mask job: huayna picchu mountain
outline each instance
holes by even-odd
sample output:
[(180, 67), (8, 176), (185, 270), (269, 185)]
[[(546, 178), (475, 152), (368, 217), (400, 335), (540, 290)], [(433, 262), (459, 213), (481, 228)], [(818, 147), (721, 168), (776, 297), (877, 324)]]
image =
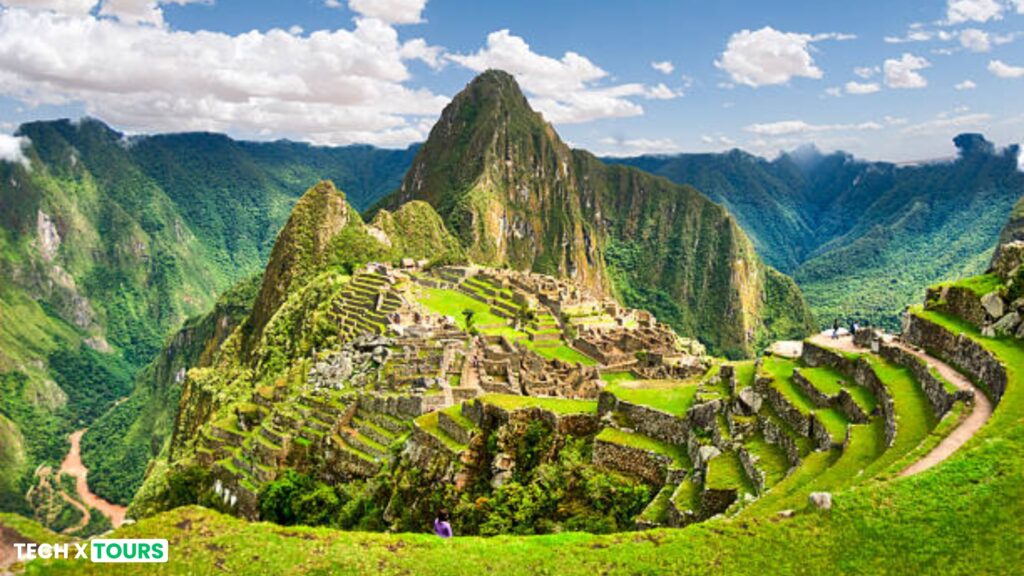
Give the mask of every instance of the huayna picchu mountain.
[(512, 75), (492, 70), (479, 75), (445, 108), (398, 190), (378, 205), (392, 209), (414, 199), (432, 204), (472, 260), (483, 265), (506, 266), (568, 278), (601, 294), (616, 294), (624, 304), (650, 310), (684, 334), (698, 337), (717, 353), (745, 356), (770, 339), (804, 335), (810, 327), (810, 315), (794, 282), (763, 264), (731, 214), (691, 187), (678, 185), (632, 168), (606, 165), (585, 151), (570, 149), (542, 117), (531, 109)]

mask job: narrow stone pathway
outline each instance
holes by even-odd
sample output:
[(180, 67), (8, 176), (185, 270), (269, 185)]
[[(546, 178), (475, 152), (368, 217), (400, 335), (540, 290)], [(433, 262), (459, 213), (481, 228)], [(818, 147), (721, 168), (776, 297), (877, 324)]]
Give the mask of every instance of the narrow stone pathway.
[[(108, 517), (115, 528), (120, 526), (125, 519), (126, 508), (109, 502), (103, 499), (90, 491), (86, 481), (88, 470), (81, 461), (80, 452), (80, 441), (86, 430), (86, 428), (72, 433), (69, 437), (71, 448), (61, 465), (60, 472), (69, 474), (76, 477), (76, 491), (82, 500), (88, 507), (95, 508)], [(85, 510), (85, 522), (89, 519), (88, 510)]]
[[(959, 389), (972, 391), (974, 395), (973, 407), (969, 415), (935, 447), (930, 452), (901, 471), (899, 476), (910, 476), (928, 469), (944, 461), (971, 438), (988, 420), (992, 416), (993, 406), (988, 397), (965, 376), (944, 362), (894, 339), (889, 342), (898, 346), (921, 359)], [(822, 346), (848, 352), (864, 352), (865, 350), (856, 346), (851, 336), (842, 336), (834, 340), (828, 332), (812, 336), (811, 341)]]

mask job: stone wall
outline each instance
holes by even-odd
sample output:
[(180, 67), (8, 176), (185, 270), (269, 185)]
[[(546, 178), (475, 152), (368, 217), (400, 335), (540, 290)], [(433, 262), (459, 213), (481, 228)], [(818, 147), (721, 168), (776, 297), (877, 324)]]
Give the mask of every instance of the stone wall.
[(760, 425), (765, 441), (778, 446), (783, 450), (791, 467), (795, 467), (800, 465), (801, 459), (798, 448), (793, 438), (783, 430), (774, 422), (766, 418), (760, 417)]
[[(986, 312), (981, 303), (981, 298), (970, 289), (956, 286), (938, 287), (939, 294), (930, 291), (927, 300), (929, 307), (934, 307), (964, 319), (973, 324), (980, 326), (986, 321)], [(938, 300), (933, 299), (937, 296)]]
[(779, 390), (772, 386), (773, 381), (770, 377), (759, 376), (755, 377), (755, 390), (764, 397), (781, 419), (791, 426), (795, 432), (803, 436), (810, 436), (810, 418), (793, 405)]
[(749, 453), (745, 447), (740, 446), (737, 451), (740, 462), (748, 478), (750, 478), (758, 495), (762, 494), (765, 490), (765, 485), (766, 481), (765, 474), (757, 465), (757, 458)]
[(685, 418), (676, 416), (653, 408), (632, 403), (619, 399), (611, 393), (602, 391), (599, 397), (599, 415), (603, 416), (610, 412), (617, 412), (624, 416), (630, 427), (639, 433), (664, 442), (679, 445), (685, 444), (690, 432), (690, 428)]
[(805, 341), (803, 344), (801, 359), (807, 366), (814, 367), (828, 366), (835, 369), (841, 373), (848, 374), (852, 372), (853, 368), (853, 360), (839, 352), (825, 347), (820, 346), (809, 341)]
[(798, 368), (793, 371), (792, 379), (796, 385), (812, 402), (817, 408), (839, 408), (853, 423), (867, 423), (870, 417), (859, 407), (846, 389), (841, 389), (835, 396), (829, 396), (823, 393), (801, 374)]
[(854, 364), (852, 374), (846, 374), (853, 378), (854, 382), (869, 389), (876, 396), (878, 410), (884, 421), (886, 445), (891, 447), (895, 439), (897, 426), (893, 399), (887, 388), (877, 375), (868, 361), (861, 357)]
[(936, 416), (940, 418), (948, 412), (957, 400), (967, 400), (973, 397), (973, 393), (967, 390), (959, 390), (953, 393), (949, 393), (946, 388), (946, 381), (929, 367), (925, 361), (899, 346), (884, 343), (879, 343), (879, 354), (888, 361), (905, 367), (910, 370), (914, 377), (923, 389)]
[(473, 431), (466, 429), (446, 413), (442, 411), (438, 413), (438, 427), (449, 436), (457, 442), (464, 445), (468, 445), (472, 439)]
[(968, 376), (989, 395), (993, 402), (998, 403), (1006, 389), (1007, 381), (1006, 369), (994, 356), (973, 340), (961, 334), (954, 334), (941, 326), (914, 314), (909, 314), (905, 321), (903, 338), (906, 342), (919, 347), (950, 364)]
[(670, 458), (664, 455), (634, 447), (614, 443), (602, 440), (595, 440), (593, 450), (593, 463), (598, 466), (638, 478), (652, 485), (662, 485), (665, 479), (667, 471), (672, 462)]
[(817, 408), (827, 408), (832, 406), (832, 399), (828, 396), (819, 390), (808, 380), (801, 374), (799, 368), (794, 368), (792, 378), (794, 383), (811, 401)]
[(725, 403), (721, 400), (716, 399), (709, 402), (704, 402), (690, 407), (687, 411), (685, 418), (686, 423), (690, 430), (697, 428), (709, 429), (716, 424), (716, 415), (724, 409)]

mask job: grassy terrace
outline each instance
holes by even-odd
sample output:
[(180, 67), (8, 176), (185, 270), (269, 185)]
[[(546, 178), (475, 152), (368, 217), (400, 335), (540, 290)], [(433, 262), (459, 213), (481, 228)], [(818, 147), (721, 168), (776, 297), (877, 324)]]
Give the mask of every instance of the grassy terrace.
[(752, 494), (755, 492), (735, 452), (724, 452), (707, 463), (707, 473), (704, 484), (705, 489), (722, 490), (734, 489), (740, 492), (747, 492)]
[(425, 431), (439, 439), (450, 449), (455, 452), (461, 452), (468, 447), (456, 441), (438, 427), (439, 412), (433, 411), (422, 415), (415, 420), (416, 424)]
[(462, 404), (457, 404), (441, 410), (444, 413), (462, 428), (468, 431), (474, 431), (478, 429), (477, 425), (461, 413)]
[(685, 381), (667, 380), (621, 380), (608, 383), (604, 389), (625, 401), (654, 408), (675, 415), (683, 415), (693, 404), (698, 385), (695, 379)]
[(825, 428), (834, 442), (840, 443), (845, 437), (848, 420), (842, 412), (835, 408), (823, 409), (817, 409), (810, 400), (796, 385), (793, 381), (792, 376), (796, 363), (791, 360), (773, 356), (765, 358), (764, 368), (774, 380), (774, 385), (798, 410), (804, 414), (814, 413)]
[(953, 286), (968, 289), (978, 296), (982, 296), (992, 292), (1002, 286), (1002, 280), (997, 274), (985, 274), (955, 281), (944, 284), (946, 286)]
[(686, 468), (692, 467), (689, 458), (681, 447), (662, 442), (643, 435), (624, 431), (606, 426), (594, 439), (620, 445), (631, 447), (650, 452), (661, 454), (670, 458), (677, 467)]
[(601, 375), (601, 379), (607, 383), (612, 384), (623, 382), (629, 382), (637, 380), (636, 376), (632, 373), (627, 371), (621, 372), (606, 372)]
[(597, 365), (595, 360), (568, 346), (560, 338), (554, 346), (545, 346), (528, 340), (528, 333), (511, 328), (506, 319), (492, 313), (487, 305), (472, 298), (461, 292), (455, 290), (421, 287), (417, 300), (432, 312), (446, 316), (453, 317), (462, 330), (467, 330), (466, 320), (463, 310), (473, 310), (473, 323), (483, 335), (504, 336), (510, 340), (523, 343), (529, 349), (546, 358), (562, 360), (571, 363), (579, 362), (587, 366)]
[(758, 435), (748, 440), (744, 445), (750, 454), (758, 458), (758, 468), (765, 473), (765, 486), (770, 487), (782, 480), (785, 476), (790, 466), (782, 449), (776, 445), (767, 443), (759, 433)]
[(480, 401), (511, 411), (526, 408), (537, 407), (558, 414), (597, 414), (597, 401), (528, 396), (510, 395), (506, 394), (490, 393), (479, 397)]

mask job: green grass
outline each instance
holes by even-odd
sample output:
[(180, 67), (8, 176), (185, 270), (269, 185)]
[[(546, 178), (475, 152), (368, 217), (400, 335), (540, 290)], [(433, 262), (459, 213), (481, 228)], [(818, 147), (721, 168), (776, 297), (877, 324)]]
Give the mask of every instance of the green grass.
[(644, 510), (638, 519), (656, 523), (664, 523), (668, 507), (672, 505), (670, 501), (672, 495), (677, 488), (677, 485), (671, 484), (665, 484), (659, 491), (655, 497)]
[(660, 454), (669, 457), (677, 467), (688, 468), (692, 466), (683, 448), (659, 441), (644, 435), (628, 432), (607, 426), (595, 437), (595, 441), (602, 441), (635, 448), (646, 451)]
[(468, 431), (474, 431), (478, 430), (477, 425), (468, 418), (462, 414), (462, 404), (457, 404), (444, 409), (440, 411), (457, 423), (459, 426)]
[(558, 414), (597, 414), (597, 401), (556, 398), (489, 393), (482, 396), (477, 400), (511, 411), (526, 408), (537, 407)]
[(463, 311), (468, 309), (474, 311), (473, 322), (476, 326), (494, 324), (507, 325), (507, 320), (490, 312), (489, 306), (472, 298), (467, 295), (455, 290), (428, 288), (424, 286), (417, 300), (431, 311), (441, 315), (453, 317), (462, 331), (467, 329), (465, 318)]
[(765, 473), (765, 486), (770, 488), (784, 478), (790, 466), (784, 452), (779, 446), (767, 443), (760, 434), (747, 440), (744, 445), (750, 454), (758, 457), (758, 468)]
[(588, 356), (570, 347), (563, 343), (556, 346), (544, 346), (528, 340), (521, 340), (529, 349), (546, 358), (561, 360), (572, 364), (579, 363), (585, 366), (593, 366), (598, 365), (596, 361)]
[(632, 403), (650, 407), (675, 415), (684, 415), (693, 404), (698, 385), (694, 380), (681, 381), (667, 380), (639, 380), (635, 381), (620, 381), (608, 384), (604, 389), (621, 399)]
[(737, 453), (733, 452), (724, 452), (708, 462), (707, 467), (707, 474), (705, 480), (705, 489), (725, 490), (734, 489), (740, 492), (747, 492), (753, 494), (754, 490), (739, 460)]
[(834, 443), (840, 443), (844, 440), (846, 433), (846, 429), (849, 422), (846, 416), (838, 408), (831, 408), (827, 409), (819, 409), (814, 413), (828, 432)]
[(625, 371), (621, 372), (606, 372), (601, 375), (601, 379), (607, 383), (612, 384), (622, 382), (635, 381), (637, 378), (632, 372)]
[(801, 413), (808, 414), (816, 409), (814, 405), (806, 395), (796, 385), (792, 379), (793, 370), (796, 366), (795, 362), (791, 360), (773, 356), (765, 357), (763, 368), (774, 380), (774, 385), (790, 403), (794, 405)]
[(800, 374), (806, 378), (817, 390), (828, 396), (834, 396), (842, 389), (849, 386), (847, 379), (835, 369), (828, 367), (822, 367), (812, 368), (800, 367)]
[(1003, 281), (998, 275), (993, 273), (970, 277), (945, 284), (945, 285), (950, 286), (968, 289), (978, 296), (983, 296), (998, 289), (1003, 285)]
[(741, 389), (746, 386), (751, 386), (754, 384), (755, 372), (755, 362), (751, 360), (734, 363), (734, 368), (737, 384), (737, 388)]

